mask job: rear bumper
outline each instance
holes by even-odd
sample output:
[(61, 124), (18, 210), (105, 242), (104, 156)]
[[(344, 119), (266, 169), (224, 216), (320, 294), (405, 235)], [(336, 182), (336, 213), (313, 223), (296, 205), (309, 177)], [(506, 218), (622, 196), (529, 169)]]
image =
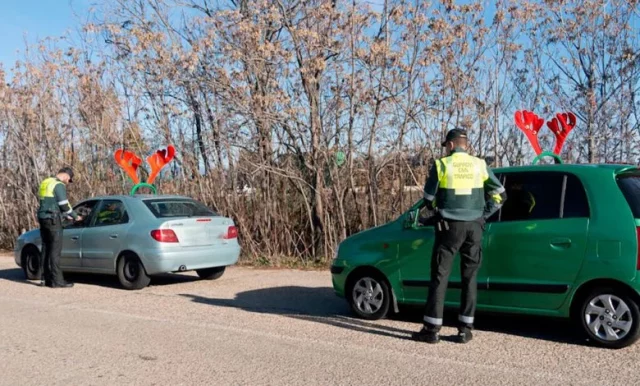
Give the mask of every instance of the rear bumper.
[(241, 250), (238, 244), (210, 247), (203, 247), (183, 248), (171, 251), (156, 250), (146, 252), (141, 258), (148, 275), (180, 271), (180, 267), (184, 266), (185, 270), (192, 270), (232, 265), (238, 262)]

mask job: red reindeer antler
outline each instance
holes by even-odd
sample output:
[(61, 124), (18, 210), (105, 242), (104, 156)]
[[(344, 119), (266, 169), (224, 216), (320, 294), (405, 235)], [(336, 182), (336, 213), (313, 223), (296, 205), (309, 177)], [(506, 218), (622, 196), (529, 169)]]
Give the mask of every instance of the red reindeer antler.
[(554, 134), (556, 138), (556, 143), (553, 152), (557, 155), (559, 155), (563, 147), (567, 137), (570, 131), (575, 127), (576, 123), (576, 118), (574, 114), (570, 112), (566, 113), (560, 113), (556, 114), (556, 118), (554, 118), (550, 121), (547, 122), (547, 125)]
[(164, 166), (170, 162), (174, 157), (175, 153), (175, 149), (171, 144), (165, 149), (159, 150), (147, 158), (147, 161), (151, 167), (151, 173), (146, 183), (152, 184), (155, 179)]
[(114, 155), (116, 162), (128, 175), (133, 181), (136, 185), (140, 182), (137, 173), (137, 168), (141, 163), (141, 159), (132, 152), (127, 150), (118, 149)]
[(544, 123), (544, 119), (538, 117), (535, 113), (525, 110), (521, 111), (516, 111), (515, 116), (515, 122), (518, 127), (526, 135), (530, 142), (533, 148), (537, 155), (540, 155), (542, 151), (540, 146), (539, 141), (537, 136), (540, 129)]

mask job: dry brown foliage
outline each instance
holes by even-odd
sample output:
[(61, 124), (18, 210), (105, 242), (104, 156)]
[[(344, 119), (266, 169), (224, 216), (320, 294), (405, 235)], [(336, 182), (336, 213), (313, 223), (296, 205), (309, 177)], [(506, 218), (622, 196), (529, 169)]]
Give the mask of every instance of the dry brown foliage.
[[(143, 156), (170, 143), (178, 149), (176, 160), (157, 182), (163, 193), (189, 194), (237, 221), (245, 260), (273, 265), (285, 262), (322, 263), (331, 258), (337, 244), (348, 235), (393, 220), (419, 198), (430, 159), (442, 155), (438, 144), (447, 130), (459, 125), (471, 131), (477, 156), (496, 156), (499, 166), (528, 163), (533, 153), (512, 122), (514, 110), (529, 108), (548, 118), (557, 111), (571, 110), (581, 119), (562, 155), (569, 162), (636, 162), (638, 155), (638, 93), (640, 70), (637, 1), (470, 1), (462, 6), (453, 1), (197, 0), (113, 0), (98, 8), (79, 35), (65, 38), (65, 47), (51, 38), (30, 49), (21, 62), (0, 67), (0, 111), (1, 178), (0, 247), (9, 248), (23, 229), (34, 228), (37, 184), (64, 164), (74, 166), (79, 178), (70, 190), (72, 200), (99, 194), (127, 193), (131, 184), (111, 159), (114, 150), (123, 146)], [(337, 163), (339, 151), (345, 155), (344, 164)], [(550, 134), (541, 141), (550, 148)]]

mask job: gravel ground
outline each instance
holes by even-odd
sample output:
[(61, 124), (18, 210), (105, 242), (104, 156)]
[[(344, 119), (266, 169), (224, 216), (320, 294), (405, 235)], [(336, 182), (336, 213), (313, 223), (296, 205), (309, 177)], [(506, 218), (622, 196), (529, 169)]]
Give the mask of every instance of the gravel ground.
[[(73, 289), (41, 288), (25, 280), (10, 256), (0, 256), (0, 385), (166, 385), (426, 385), (580, 385), (639, 384), (640, 344), (621, 350), (605, 350), (587, 346), (574, 335), (571, 325), (553, 320), (480, 315), (474, 340), (465, 346), (448, 341), (433, 346), (408, 340), (410, 333), (420, 328), (420, 310), (411, 310), (389, 320), (371, 322), (352, 318), (344, 300), (333, 295), (329, 273), (288, 270), (262, 270), (233, 267), (218, 281), (201, 281), (193, 274), (168, 275), (153, 279), (151, 286), (140, 291), (121, 291), (115, 278), (86, 275), (68, 277), (77, 283)], [(450, 326), (443, 328), (443, 335), (453, 336), (455, 329)], [(455, 313), (444, 316), (454, 321)]]

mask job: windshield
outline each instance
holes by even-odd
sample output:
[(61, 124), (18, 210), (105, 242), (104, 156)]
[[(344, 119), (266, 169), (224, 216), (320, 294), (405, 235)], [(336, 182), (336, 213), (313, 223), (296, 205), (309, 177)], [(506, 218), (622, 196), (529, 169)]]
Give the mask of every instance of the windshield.
[(157, 218), (178, 217), (207, 216), (218, 216), (217, 213), (198, 201), (187, 199), (152, 199), (143, 201), (145, 204)]

